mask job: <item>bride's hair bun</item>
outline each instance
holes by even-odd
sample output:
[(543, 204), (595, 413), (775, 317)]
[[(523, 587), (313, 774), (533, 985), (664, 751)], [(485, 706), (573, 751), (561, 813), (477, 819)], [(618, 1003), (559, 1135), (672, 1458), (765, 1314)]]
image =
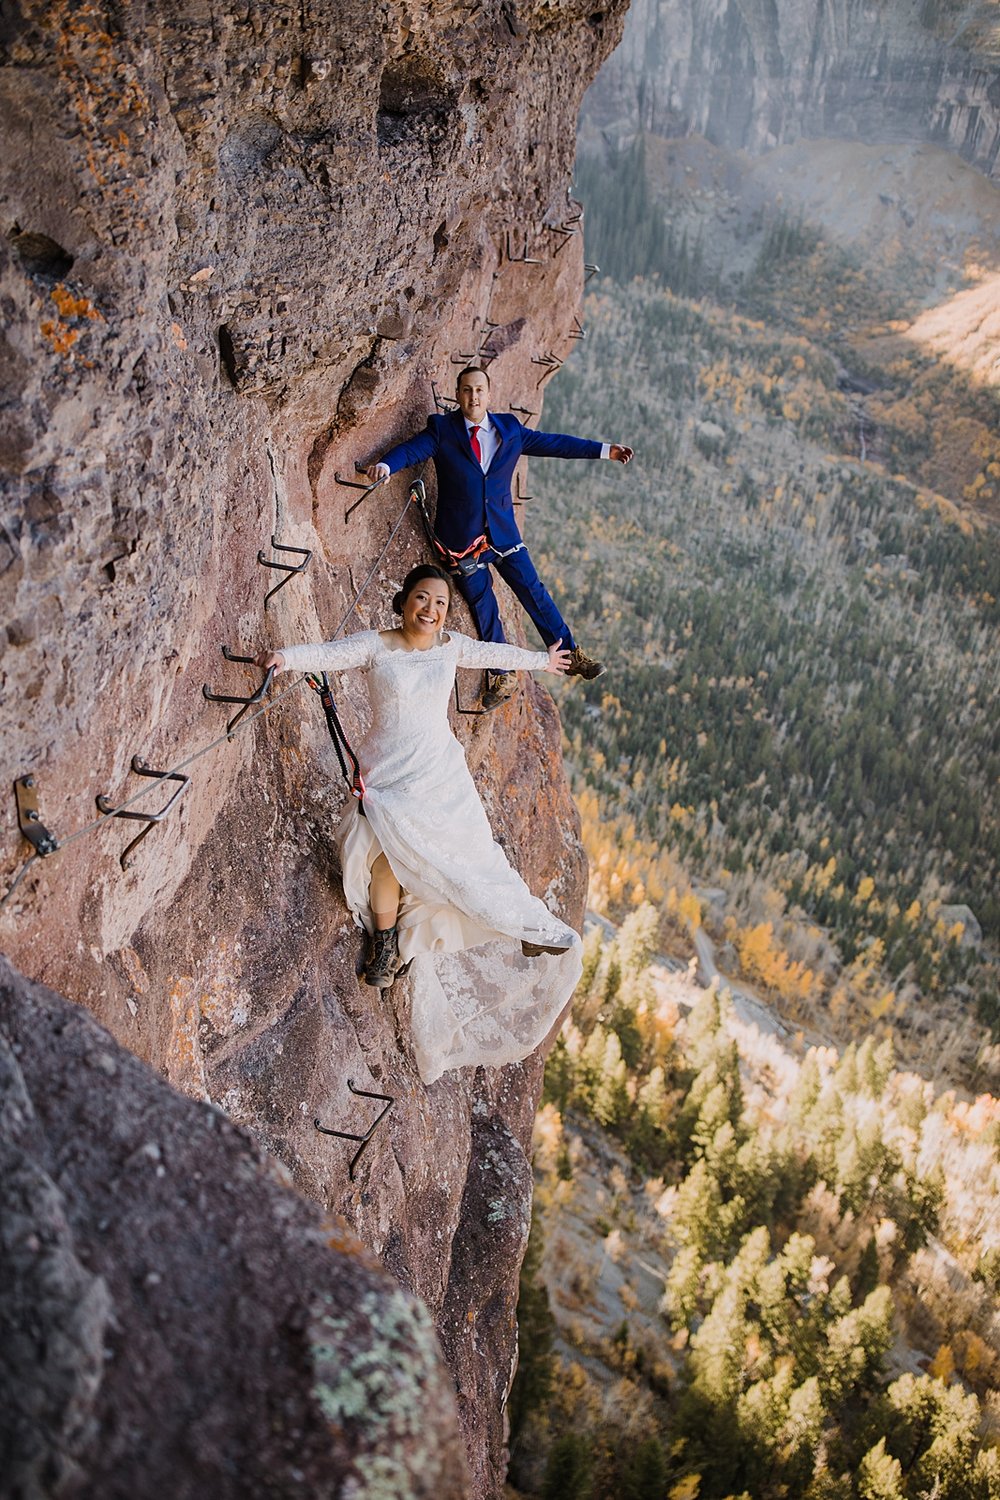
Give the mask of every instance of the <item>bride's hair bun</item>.
[(404, 598), (401, 590), (395, 593), (391, 602), (391, 607), (394, 614), (401, 615), (402, 613)]

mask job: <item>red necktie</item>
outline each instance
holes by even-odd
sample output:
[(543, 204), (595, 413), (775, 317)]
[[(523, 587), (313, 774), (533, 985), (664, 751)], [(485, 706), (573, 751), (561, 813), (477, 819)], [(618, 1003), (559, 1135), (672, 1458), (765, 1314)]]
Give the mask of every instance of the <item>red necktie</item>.
[(478, 436), (479, 428), (480, 427), (476, 426), (471, 429), (470, 435), (470, 439), (472, 450), (477, 461), (481, 466), (482, 456), (480, 444)]

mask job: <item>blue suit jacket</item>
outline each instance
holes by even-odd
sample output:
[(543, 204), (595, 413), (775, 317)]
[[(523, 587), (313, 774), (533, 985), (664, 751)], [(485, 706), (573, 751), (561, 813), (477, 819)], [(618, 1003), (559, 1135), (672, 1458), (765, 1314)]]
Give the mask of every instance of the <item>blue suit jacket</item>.
[(602, 443), (566, 435), (540, 432), (523, 426), (513, 415), (489, 413), (500, 440), (488, 472), (484, 474), (472, 451), (465, 420), (460, 411), (431, 415), (423, 432), (389, 450), (382, 459), (393, 473), (430, 458), (435, 462), (438, 486), (435, 532), (445, 547), (460, 552), (485, 532), (494, 547), (502, 551), (517, 545), (522, 540), (514, 516), (511, 486), (516, 464), (522, 455), (588, 459), (600, 459)]

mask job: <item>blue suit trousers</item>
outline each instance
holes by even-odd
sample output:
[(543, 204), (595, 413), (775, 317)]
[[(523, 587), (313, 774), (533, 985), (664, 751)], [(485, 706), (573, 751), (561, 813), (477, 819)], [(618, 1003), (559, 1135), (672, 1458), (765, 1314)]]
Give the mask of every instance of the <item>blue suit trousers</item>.
[(533, 622), (546, 647), (561, 639), (563, 649), (574, 650), (576, 644), (571, 631), (539, 577), (526, 548), (522, 548), (507, 557), (499, 557), (490, 550), (482, 558), (491, 565), (479, 569), (468, 577), (458, 577), (458, 585), (471, 610), (482, 641), (505, 641), (494, 588), (491, 568), (496, 569)]

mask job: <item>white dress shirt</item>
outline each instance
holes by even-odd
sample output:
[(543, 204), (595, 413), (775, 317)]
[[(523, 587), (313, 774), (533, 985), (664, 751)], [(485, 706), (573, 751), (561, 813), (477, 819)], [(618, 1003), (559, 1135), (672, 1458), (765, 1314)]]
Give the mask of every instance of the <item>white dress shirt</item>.
[[(499, 437), (487, 411), (482, 422), (474, 423), (466, 419), (465, 424), (471, 441), (471, 435), (474, 428), (478, 428), (478, 438), (481, 454), (480, 464), (484, 473), (488, 472), (490, 465), (499, 445)], [(600, 458), (608, 459), (610, 455), (610, 443), (602, 443)]]
[(466, 419), (466, 429), (471, 441), (471, 435), (474, 428), (478, 428), (478, 439), (481, 455), (480, 464), (484, 473), (488, 472), (490, 465), (499, 445), (499, 437), (487, 411), (482, 422), (474, 423)]

